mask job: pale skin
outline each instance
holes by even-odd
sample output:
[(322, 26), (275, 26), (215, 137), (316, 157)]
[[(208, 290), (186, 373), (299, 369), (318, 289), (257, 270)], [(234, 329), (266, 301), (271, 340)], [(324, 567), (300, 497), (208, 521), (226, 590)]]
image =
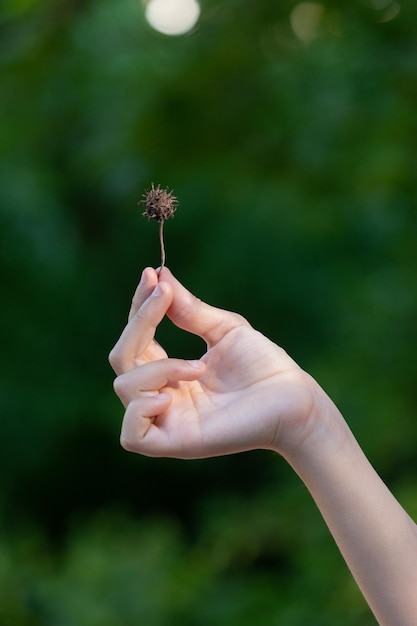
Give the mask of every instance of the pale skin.
[[(307, 486), (379, 624), (383, 626), (417, 626), (417, 527), (373, 469), (337, 408), (313, 378), (306, 373), (279, 347), (257, 331), (242, 316), (204, 304), (183, 287), (166, 267), (160, 273), (146, 267), (133, 299), (128, 323), (110, 354), (110, 362), (117, 376), (114, 387), (125, 408), (120, 444), (127, 450), (148, 456), (190, 459), (218, 456), (255, 449), (269, 449), (284, 457)], [(156, 328), (166, 314), (177, 327), (203, 338), (208, 346), (205, 354), (195, 361), (170, 358), (154, 339)]]

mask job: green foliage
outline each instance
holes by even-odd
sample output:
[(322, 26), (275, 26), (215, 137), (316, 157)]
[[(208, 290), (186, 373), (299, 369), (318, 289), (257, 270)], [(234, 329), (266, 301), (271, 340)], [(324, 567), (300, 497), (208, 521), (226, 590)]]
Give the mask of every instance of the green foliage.
[[(0, 508), (5, 536), (0, 541), (0, 622), (18, 626), (100, 624), (218, 624), (365, 625), (374, 623), (311, 502), (282, 462), (261, 453), (189, 464), (132, 457), (117, 448), (122, 409), (113, 395), (107, 355), (124, 322), (130, 296), (143, 266), (160, 262), (156, 230), (141, 218), (135, 204), (152, 181), (174, 189), (181, 205), (166, 231), (167, 263), (201, 299), (242, 312), (254, 325), (283, 346), (316, 377), (338, 403), (369, 456), (412, 514), (417, 514), (416, 404), (417, 228), (415, 180), (417, 64), (415, 3), (401, 1), (399, 14), (388, 20), (393, 3), (327, 1), (317, 35), (307, 42), (297, 39), (289, 19), (297, 2), (205, 1), (199, 26), (190, 36), (169, 38), (155, 33), (144, 22), (142, 4), (131, 0), (91, 0), (85, 3), (8, 0), (2, 9), (2, 98), (0, 106), (0, 275), (3, 293), (0, 321), (3, 358), (1, 371)], [(173, 355), (198, 356), (201, 343), (163, 324), (158, 337)], [(106, 512), (121, 509), (128, 512), (121, 518)]]
[[(326, 532), (306, 494), (293, 486), (292, 490), (284, 491), (278, 500), (261, 491), (250, 505), (245, 499), (213, 499), (206, 504), (198, 538), (190, 544), (177, 524), (167, 517), (161, 520), (153, 518), (140, 522), (121, 514), (108, 513), (78, 524), (68, 534), (68, 544), (60, 550), (59, 556), (49, 553), (47, 545), (39, 539), (20, 534), (8, 536), (2, 550), (1, 583), (5, 594), (0, 616), (4, 622), (22, 626), (39, 624), (59, 626), (136, 624), (177, 625), (241, 624), (250, 626), (253, 622), (302, 626), (305, 622), (329, 626), (344, 615), (346, 624), (372, 624), (360, 593), (354, 586), (348, 573), (340, 567), (341, 557), (328, 541)], [(291, 524), (291, 518), (301, 504), (312, 514), (308, 522), (305, 516)]]

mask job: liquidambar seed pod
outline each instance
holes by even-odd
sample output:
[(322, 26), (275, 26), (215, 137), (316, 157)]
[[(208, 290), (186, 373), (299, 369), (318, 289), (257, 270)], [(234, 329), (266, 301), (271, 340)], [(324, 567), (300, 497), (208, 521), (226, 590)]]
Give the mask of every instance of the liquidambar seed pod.
[(174, 217), (174, 213), (178, 205), (178, 200), (173, 194), (173, 190), (168, 191), (168, 187), (164, 189), (158, 184), (156, 188), (152, 182), (151, 189), (145, 191), (143, 199), (138, 202), (138, 206), (145, 206), (145, 211), (141, 214), (149, 219), (147, 221), (154, 220), (160, 223), (159, 235), (161, 250), (161, 263), (160, 270), (165, 266), (165, 249), (163, 237), (163, 227), (165, 220)]

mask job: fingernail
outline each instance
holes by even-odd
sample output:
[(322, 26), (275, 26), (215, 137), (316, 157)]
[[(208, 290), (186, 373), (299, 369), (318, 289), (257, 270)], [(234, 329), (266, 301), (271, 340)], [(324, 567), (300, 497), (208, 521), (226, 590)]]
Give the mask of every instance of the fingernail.
[(188, 360), (187, 362), (192, 366), (196, 368), (201, 368), (201, 367), (203, 363), (201, 360)]
[(165, 392), (162, 392), (153, 397), (158, 401), (162, 401), (162, 402), (166, 401), (171, 398), (170, 394), (169, 394)]
[(159, 282), (152, 293), (153, 294), (151, 295), (156, 297), (161, 295), (162, 293), (162, 291), (160, 287)]

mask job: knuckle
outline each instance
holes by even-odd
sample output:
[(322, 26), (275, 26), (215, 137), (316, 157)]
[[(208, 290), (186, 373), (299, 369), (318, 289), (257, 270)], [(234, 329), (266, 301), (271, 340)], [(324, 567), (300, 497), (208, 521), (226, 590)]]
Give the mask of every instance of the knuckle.
[(123, 376), (119, 376), (113, 380), (113, 388), (115, 392), (119, 397), (122, 396), (126, 388), (126, 385), (125, 380)]
[(155, 318), (152, 311), (140, 309), (135, 315), (135, 322), (137, 327), (142, 330), (150, 329), (154, 333), (156, 330), (157, 323), (155, 322)]
[(113, 369), (115, 370), (119, 367), (120, 363), (120, 357), (118, 351), (114, 347), (110, 352), (108, 358), (110, 364)]
[(143, 309), (144, 308), (140, 308), (135, 312), (134, 317), (135, 321), (138, 322), (143, 320), (145, 315)]
[(123, 449), (127, 451), (134, 451), (133, 448), (132, 442), (127, 438), (123, 432), (122, 432), (120, 436), (120, 444)]
[(146, 307), (140, 307), (136, 312), (134, 316), (135, 321), (138, 323), (144, 322), (148, 320), (149, 315)]
[(189, 316), (192, 312), (193, 309), (196, 305), (201, 304), (201, 300), (192, 295), (193, 294), (188, 293), (181, 305), (176, 311), (177, 318), (181, 321), (185, 321)]
[(248, 323), (246, 319), (241, 315), (237, 313), (233, 312), (232, 315), (234, 319), (237, 326), (248, 326)]

